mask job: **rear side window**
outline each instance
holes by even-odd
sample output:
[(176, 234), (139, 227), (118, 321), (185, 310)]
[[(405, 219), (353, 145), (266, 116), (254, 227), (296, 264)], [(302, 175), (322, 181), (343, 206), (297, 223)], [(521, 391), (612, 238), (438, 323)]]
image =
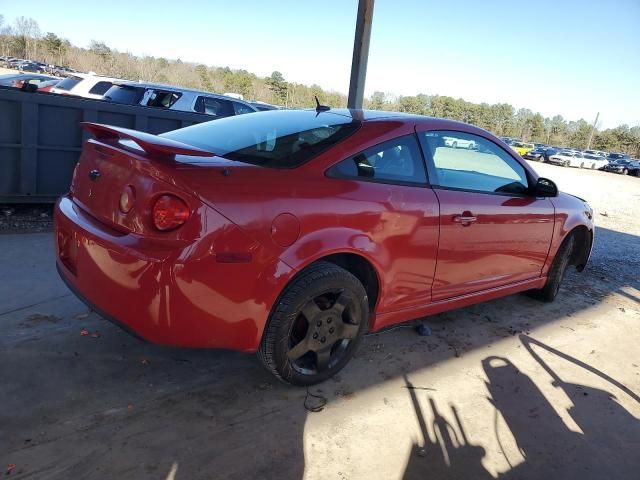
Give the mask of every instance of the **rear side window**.
[(234, 110), (235, 115), (238, 115), (256, 112), (252, 108), (247, 105), (237, 102), (232, 102)]
[(166, 133), (160, 136), (179, 141), (214, 153), (228, 159), (273, 168), (294, 168), (310, 160), (343, 140), (359, 129), (361, 123), (348, 116), (325, 112), (318, 113), (314, 110), (273, 110), (263, 112), (258, 115), (239, 115), (203, 123)]
[(155, 90), (150, 95), (146, 105), (151, 107), (164, 108), (170, 108), (181, 96), (181, 94), (176, 92)]
[(218, 117), (226, 117), (234, 115), (235, 113), (234, 109), (230, 101), (214, 97), (199, 96), (194, 106), (194, 110), (197, 112)]
[(104, 95), (105, 99), (118, 103), (131, 105), (135, 105), (139, 103), (145, 91), (143, 88), (126, 85), (113, 85)]
[(66, 78), (57, 84), (55, 88), (58, 89), (68, 91), (70, 90), (78, 84), (82, 79), (83, 78), (72, 76)]
[[(419, 132), (419, 137), (425, 153), (433, 171), (429, 171), (431, 184), (446, 188), (487, 193), (524, 194), (528, 189), (528, 181), (524, 167), (507, 152), (494, 143), (480, 136), (462, 132), (444, 131)], [(470, 145), (466, 148), (455, 148), (453, 143)]]
[(90, 89), (88, 93), (90, 94), (103, 95), (113, 86), (112, 82), (105, 81), (101, 81), (99, 82), (98, 82)]
[(333, 177), (358, 179), (362, 180), (375, 181), (382, 183), (417, 184), (424, 185), (426, 182), (426, 175), (422, 158), (417, 141), (414, 135), (407, 135), (383, 143), (362, 152), (337, 164), (329, 170), (328, 174)]

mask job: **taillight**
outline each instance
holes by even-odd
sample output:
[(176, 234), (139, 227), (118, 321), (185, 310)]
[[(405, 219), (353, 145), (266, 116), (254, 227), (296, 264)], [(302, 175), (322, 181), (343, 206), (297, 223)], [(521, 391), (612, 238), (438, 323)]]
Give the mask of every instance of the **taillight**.
[(131, 185), (127, 185), (123, 191), (120, 197), (119, 204), (120, 210), (125, 214), (130, 212), (135, 202), (135, 190)]
[(154, 226), (159, 230), (164, 231), (175, 229), (184, 224), (188, 219), (190, 214), (189, 209), (185, 202), (173, 195), (166, 194), (159, 197), (154, 204), (152, 213)]

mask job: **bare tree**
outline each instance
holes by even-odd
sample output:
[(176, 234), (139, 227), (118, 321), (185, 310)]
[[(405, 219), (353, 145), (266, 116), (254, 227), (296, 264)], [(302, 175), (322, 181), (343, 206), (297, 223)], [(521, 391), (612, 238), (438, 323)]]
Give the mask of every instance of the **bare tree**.
[(19, 54), (25, 58), (30, 59), (35, 59), (37, 55), (38, 40), (41, 35), (40, 29), (38, 23), (33, 18), (21, 16), (15, 19), (14, 26), (14, 38)]

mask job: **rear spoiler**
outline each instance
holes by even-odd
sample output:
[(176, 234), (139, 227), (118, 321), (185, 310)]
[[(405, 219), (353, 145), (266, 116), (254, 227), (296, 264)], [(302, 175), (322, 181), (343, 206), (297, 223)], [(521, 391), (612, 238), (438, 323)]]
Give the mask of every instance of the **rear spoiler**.
[(214, 157), (214, 153), (191, 146), (187, 144), (147, 133), (129, 129), (107, 125), (89, 122), (81, 122), (79, 126), (92, 134), (97, 140), (114, 140), (127, 139), (133, 141), (149, 155), (168, 156), (182, 155), (193, 156)]

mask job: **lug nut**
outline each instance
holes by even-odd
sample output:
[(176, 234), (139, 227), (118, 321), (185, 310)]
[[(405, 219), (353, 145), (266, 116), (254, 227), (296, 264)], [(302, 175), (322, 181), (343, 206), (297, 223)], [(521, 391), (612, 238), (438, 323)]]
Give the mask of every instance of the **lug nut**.
[(327, 323), (331, 323), (332, 321), (332, 317), (330, 317), (327, 319)]
[(335, 330), (332, 326), (329, 330), (329, 333), (332, 333), (330, 334), (334, 333)]
[(318, 320), (320, 321), (317, 321), (317, 326), (320, 327), (322, 325), (322, 321)]
[(326, 338), (324, 337), (322, 337), (321, 340), (322, 343), (325, 343), (326, 342)]
[(314, 339), (317, 339), (318, 337), (318, 333), (314, 333), (313, 336)]

